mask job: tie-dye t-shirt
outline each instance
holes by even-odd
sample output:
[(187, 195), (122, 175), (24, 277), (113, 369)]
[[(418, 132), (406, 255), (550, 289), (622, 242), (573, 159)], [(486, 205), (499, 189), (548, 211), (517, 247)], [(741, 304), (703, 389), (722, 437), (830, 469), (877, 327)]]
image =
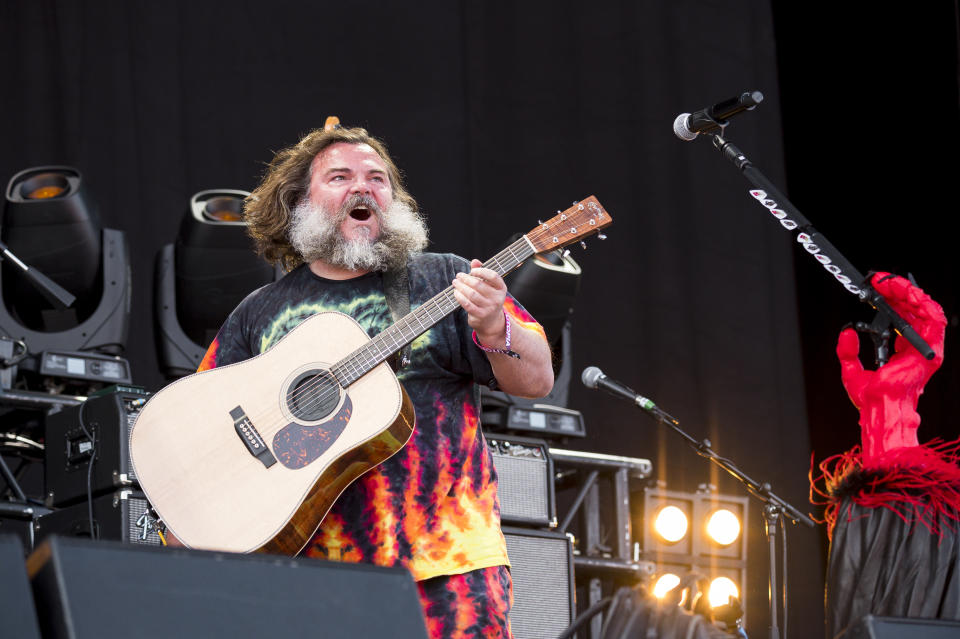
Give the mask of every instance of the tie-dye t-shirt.
[[(479, 424), (479, 384), (496, 385), (488, 357), (473, 343), (465, 312), (459, 308), (412, 342), (412, 362), (397, 374), (414, 405), (417, 425), (409, 442), (399, 452), (355, 481), (340, 496), (303, 552), (306, 556), (408, 568), (417, 580), (499, 565), (509, 565), (504, 538), (500, 530), (496, 472)], [(206, 354), (200, 370), (238, 362), (266, 351), (297, 324), (316, 312), (337, 311), (353, 316), (372, 338), (393, 323), (384, 292), (382, 274), (372, 273), (342, 282), (319, 278), (304, 264), (281, 279), (250, 294), (227, 319)], [(412, 257), (408, 269), (411, 310), (448, 287), (458, 272), (469, 272), (469, 262), (456, 256), (426, 253)], [(504, 307), (518, 323), (542, 329), (509, 294)]]

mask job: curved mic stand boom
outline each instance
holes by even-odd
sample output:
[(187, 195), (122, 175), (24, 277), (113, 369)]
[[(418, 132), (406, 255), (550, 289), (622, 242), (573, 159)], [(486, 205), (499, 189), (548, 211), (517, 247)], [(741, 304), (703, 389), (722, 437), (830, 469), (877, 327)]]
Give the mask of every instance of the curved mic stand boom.
[[(739, 149), (721, 136), (729, 120), (713, 120), (716, 126), (702, 133), (711, 137), (715, 148), (738, 168), (747, 180), (755, 187), (750, 192), (779, 222), (788, 231), (796, 231), (796, 241), (849, 292), (857, 296), (859, 300), (869, 305), (890, 322), (895, 331), (906, 339), (924, 357), (929, 360), (933, 359), (934, 351), (898, 313), (890, 307), (885, 298), (870, 285), (868, 278), (859, 272), (826, 238), (816, 231), (810, 222), (746, 157)], [(709, 118), (708, 114), (700, 118)]]
[[(754, 187), (750, 192), (779, 222), (788, 231), (796, 231), (795, 240), (849, 292), (878, 312), (874, 323), (877, 330), (889, 324), (927, 359), (934, 359), (934, 351), (904, 319), (890, 307), (885, 298), (870, 285), (868, 278), (858, 271), (828, 240), (815, 230), (810, 222), (746, 157), (736, 146), (722, 137), (729, 120), (715, 118), (709, 110), (698, 113), (697, 130), (691, 132), (695, 136), (699, 133), (711, 137), (714, 147), (735, 166)], [(698, 443), (678, 429), (675, 423), (671, 424), (661, 418), (662, 422), (666, 423), (682, 434), (698, 453), (709, 458), (746, 484), (750, 493), (767, 502), (764, 510), (771, 547), (771, 639), (779, 636), (776, 624), (776, 612), (773, 600), (775, 589), (774, 550), (775, 523), (780, 513), (811, 526), (813, 522), (778, 499), (770, 499), (769, 486), (758, 484), (714, 453), (707, 442)], [(755, 107), (762, 99), (762, 93), (751, 92)], [(878, 345), (878, 360), (884, 359), (884, 350)], [(682, 136), (678, 131), (677, 136), (689, 141), (694, 137)]]

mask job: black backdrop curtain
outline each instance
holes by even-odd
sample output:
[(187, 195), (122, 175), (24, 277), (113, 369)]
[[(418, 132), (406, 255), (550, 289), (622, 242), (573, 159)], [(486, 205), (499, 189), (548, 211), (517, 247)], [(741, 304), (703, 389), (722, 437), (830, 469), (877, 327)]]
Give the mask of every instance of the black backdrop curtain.
[[(595, 193), (616, 220), (607, 239), (573, 255), (585, 272), (572, 330), (574, 371), (592, 364), (653, 398), (695, 436), (711, 438), (714, 447), (806, 511), (806, 473), (810, 457), (793, 268), (794, 243), (747, 194), (748, 184), (703, 140), (683, 145), (670, 131), (674, 116), (746, 90), (759, 88), (767, 98), (757, 110), (738, 119), (728, 134), (777, 184), (785, 184), (772, 8), (763, 0), (734, 3), (686, 0), (672, 2), (538, 3), (429, 1), (420, 3), (184, 2), (145, 3), (31, 0), (0, 5), (0, 46), (4, 83), (0, 176), (5, 180), (24, 167), (64, 163), (80, 168), (99, 205), (104, 226), (125, 230), (132, 250), (133, 320), (127, 353), (136, 383), (155, 389), (162, 383), (153, 347), (152, 264), (159, 246), (173, 240), (190, 195), (206, 188), (253, 189), (273, 150), (292, 143), (331, 114), (385, 138), (429, 220), (433, 249), (486, 259), (509, 237), (576, 199)], [(573, 384), (570, 403), (587, 417), (586, 450), (650, 458), (668, 488), (689, 490), (706, 481), (738, 496), (742, 489), (630, 406)], [(800, 637), (821, 634), (823, 556), (821, 530), (790, 529), (791, 626)], [(748, 631), (763, 634), (767, 624), (765, 545), (758, 501), (752, 501)]]

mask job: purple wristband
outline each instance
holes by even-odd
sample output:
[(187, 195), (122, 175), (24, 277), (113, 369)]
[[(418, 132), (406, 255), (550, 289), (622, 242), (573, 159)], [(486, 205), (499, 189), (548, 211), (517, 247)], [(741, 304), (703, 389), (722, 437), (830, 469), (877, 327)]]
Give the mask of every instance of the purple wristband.
[(510, 349), (511, 343), (511, 328), (508, 314), (505, 309), (503, 311), (505, 322), (505, 347), (502, 349), (496, 348), (492, 348), (485, 346), (479, 342), (477, 334), (475, 330), (473, 331), (472, 336), (473, 342), (482, 350), (489, 353), (500, 353), (520, 360), (520, 355), (514, 351)]

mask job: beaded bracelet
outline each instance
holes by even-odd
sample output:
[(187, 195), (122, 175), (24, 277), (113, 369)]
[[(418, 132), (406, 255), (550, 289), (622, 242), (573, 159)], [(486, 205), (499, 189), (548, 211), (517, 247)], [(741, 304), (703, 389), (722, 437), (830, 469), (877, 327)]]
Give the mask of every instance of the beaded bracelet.
[(505, 347), (502, 349), (496, 348), (492, 348), (485, 346), (479, 342), (475, 329), (472, 334), (473, 342), (482, 350), (489, 353), (497, 353), (504, 354), (517, 359), (520, 359), (520, 355), (514, 351), (510, 349), (511, 343), (511, 328), (508, 314), (507, 314), (506, 310), (503, 310), (505, 322)]

